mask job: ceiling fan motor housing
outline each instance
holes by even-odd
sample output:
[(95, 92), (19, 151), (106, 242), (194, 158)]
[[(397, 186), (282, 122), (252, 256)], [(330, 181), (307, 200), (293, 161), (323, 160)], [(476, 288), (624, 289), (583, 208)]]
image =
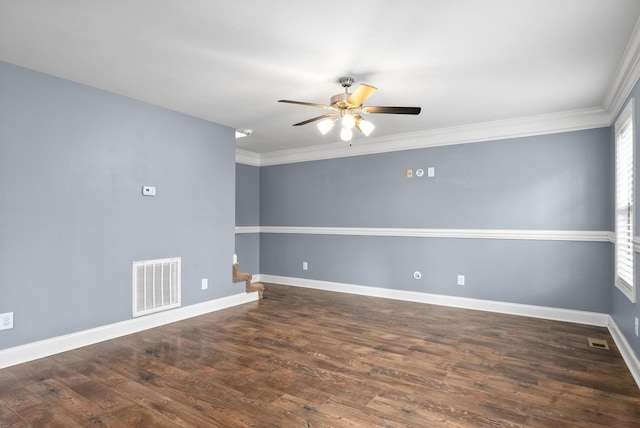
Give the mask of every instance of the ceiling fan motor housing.
[(330, 101), (330, 105), (340, 109), (352, 108), (356, 108), (357, 106), (352, 105), (347, 102), (347, 98), (352, 94), (348, 93), (341, 93), (335, 95), (331, 97)]
[(351, 86), (354, 82), (356, 80), (352, 77), (345, 76), (347, 77), (342, 77), (339, 79), (339, 83), (345, 88), (347, 88)]

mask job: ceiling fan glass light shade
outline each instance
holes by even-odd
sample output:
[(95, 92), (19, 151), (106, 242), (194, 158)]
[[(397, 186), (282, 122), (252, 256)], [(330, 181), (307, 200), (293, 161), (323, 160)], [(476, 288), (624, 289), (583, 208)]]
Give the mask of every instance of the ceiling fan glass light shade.
[(343, 127), (341, 128), (340, 137), (342, 141), (350, 141), (352, 138), (353, 134), (352, 130), (348, 128)]
[(331, 119), (325, 119), (319, 122), (318, 122), (317, 126), (321, 133), (323, 135), (327, 134), (332, 128), (334, 124), (335, 121)]
[(352, 114), (348, 113), (346, 113), (342, 118), (342, 124), (343, 128), (350, 129), (354, 127), (356, 123), (355, 119)]
[(368, 137), (375, 128), (375, 125), (372, 123), (363, 119), (361, 119), (357, 121), (356, 126), (358, 130)]

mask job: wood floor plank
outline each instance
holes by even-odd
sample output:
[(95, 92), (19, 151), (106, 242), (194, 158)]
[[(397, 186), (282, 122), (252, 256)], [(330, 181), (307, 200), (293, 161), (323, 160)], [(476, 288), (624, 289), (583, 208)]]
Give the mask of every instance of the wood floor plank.
[[(276, 427), (593, 427), (640, 427), (640, 392), (606, 328), (467, 310), (267, 284), (263, 300), (223, 310), (27, 363), (0, 370), (0, 426), (41, 426)], [(587, 337), (608, 340), (610, 351), (588, 347)]]
[(73, 414), (77, 414), (94, 424), (101, 423), (111, 417), (111, 413), (100, 406), (90, 397), (86, 397), (78, 393), (55, 379), (48, 379), (36, 384), (32, 384), (27, 387), (28, 390), (34, 393), (46, 402), (53, 407), (62, 408)]
[(20, 416), (5, 403), (0, 399), (0, 427), (5, 428), (11, 427), (16, 428), (29, 427), (30, 425), (27, 421)]

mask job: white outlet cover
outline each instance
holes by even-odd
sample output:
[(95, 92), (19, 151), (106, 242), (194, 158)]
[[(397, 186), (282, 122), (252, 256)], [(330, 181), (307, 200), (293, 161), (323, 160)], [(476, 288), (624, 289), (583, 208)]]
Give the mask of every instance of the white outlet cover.
[(304, 270), (308, 270), (308, 262), (304, 261), (302, 265), (302, 269)]
[(428, 170), (428, 174), (427, 172), (428, 177), (435, 177), (435, 167), (429, 167)]
[(465, 285), (465, 276), (463, 275), (458, 275), (457, 278), (457, 284), (461, 286)]
[(6, 313), (0, 314), (0, 330), (11, 329), (13, 328), (13, 312), (8, 312), (10, 313)]
[(201, 280), (201, 289), (204, 290), (208, 289), (208, 278), (205, 278)]

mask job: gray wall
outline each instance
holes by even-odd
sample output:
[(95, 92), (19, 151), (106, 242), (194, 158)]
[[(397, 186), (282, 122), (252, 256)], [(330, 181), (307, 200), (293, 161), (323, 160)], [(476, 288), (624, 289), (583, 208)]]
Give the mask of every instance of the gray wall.
[[(593, 130), (524, 138), (439, 147), (417, 150), (263, 167), (260, 176), (261, 226), (305, 226), (514, 229), (610, 230), (612, 223), (610, 197), (612, 177), (608, 162), (612, 155), (608, 127)], [(406, 169), (435, 167), (436, 177), (406, 179)]]
[(236, 168), (236, 226), (260, 226), (260, 168), (253, 166), (241, 164), (237, 163)]
[[(0, 313), (14, 311), (15, 329), (0, 331), (0, 349), (130, 319), (132, 311), (131, 270), (133, 261), (181, 256), (183, 265), (183, 306), (242, 292), (231, 280), (230, 262), (234, 249), (235, 145), (233, 129), (180, 114), (109, 93), (0, 62)], [(141, 196), (141, 185), (157, 186), (157, 197)], [(200, 278), (209, 278), (209, 290), (200, 290)]]
[[(605, 243), (542, 241), (459, 239), (346, 236), (263, 234), (261, 238), (261, 273), (394, 289), (552, 307), (609, 313), (609, 285), (613, 275), (610, 265), (611, 244)], [(457, 274), (465, 275), (465, 286), (457, 286)], [(421, 280), (414, 280), (413, 273), (417, 270), (423, 274)], [(308, 261), (308, 271), (302, 271), (302, 261)]]
[[(612, 230), (611, 191), (613, 187), (612, 148), (609, 128), (584, 131), (309, 162), (263, 167), (260, 174), (261, 226), (305, 226), (488, 229)], [(371, 286), (607, 313), (611, 311), (612, 247), (609, 243), (475, 239), (449, 239), (262, 234), (260, 241), (260, 273), (306, 278)], [(405, 178), (406, 169), (436, 167), (436, 178)], [(465, 274), (467, 285), (460, 287), (456, 285), (457, 274)], [(412, 274), (416, 269), (424, 273), (421, 280), (414, 280)], [(309, 271), (301, 271), (301, 261), (309, 261)]]
[[(636, 258), (635, 262), (636, 270), (635, 278), (636, 296), (636, 303), (631, 303), (628, 298), (614, 286), (612, 286), (612, 316), (625, 337), (633, 349), (637, 357), (640, 358), (640, 339), (635, 335), (634, 326), (634, 320), (636, 317), (640, 318), (640, 293), (637, 291), (640, 286), (639, 274), (640, 264), (638, 253), (635, 253)], [(634, 119), (636, 144), (635, 147), (635, 172), (637, 178), (640, 173), (640, 143), (639, 139), (640, 135), (640, 84), (637, 82), (629, 98), (635, 97), (635, 115)], [(636, 204), (635, 213), (635, 236), (640, 235), (640, 210)], [(640, 201), (640, 180), (636, 179), (635, 200)], [(615, 146), (615, 136), (612, 128), (610, 136), (611, 144)], [(614, 202), (613, 197), (610, 204), (613, 210)]]
[[(236, 226), (260, 226), (260, 168), (242, 164), (236, 164)], [(236, 234), (235, 243), (235, 251), (238, 256), (239, 268), (241, 272), (248, 272), (254, 274), (259, 273), (259, 250), (260, 234), (256, 233), (248, 234)]]

